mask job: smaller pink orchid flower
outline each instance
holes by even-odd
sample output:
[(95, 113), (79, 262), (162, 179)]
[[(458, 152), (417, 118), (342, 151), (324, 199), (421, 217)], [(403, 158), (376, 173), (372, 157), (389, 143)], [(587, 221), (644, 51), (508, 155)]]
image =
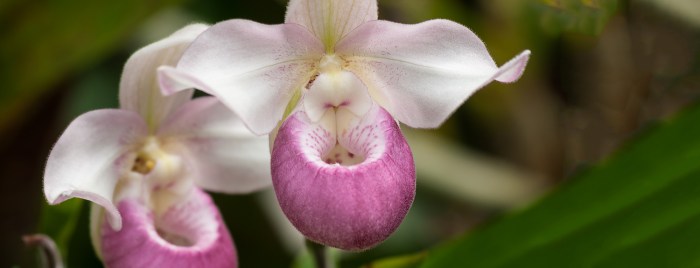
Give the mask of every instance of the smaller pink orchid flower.
[(169, 94), (193, 87), (212, 94), (233, 110), (253, 133), (269, 133), (284, 119), (275, 138), (272, 151), (272, 168), (273, 184), (283, 211), (298, 230), (311, 240), (330, 246), (351, 250), (367, 249), (386, 239), (399, 225), (411, 206), (415, 193), (415, 169), (410, 149), (400, 131), (396, 120), (415, 128), (434, 128), (439, 126), (475, 91), (492, 81), (513, 82), (521, 76), (531, 52), (526, 50), (499, 68), (494, 62), (482, 41), (466, 27), (448, 20), (433, 20), (413, 25), (377, 20), (377, 0), (290, 0), (284, 25), (265, 25), (245, 20), (228, 20), (214, 25), (193, 42), (175, 68), (163, 67), (159, 69), (164, 93)]
[(202, 189), (226, 193), (243, 193), (257, 190), (270, 184), (268, 137), (253, 135), (233, 113), (214, 98), (206, 97), (191, 100), (192, 90), (182, 92), (166, 97), (162, 96), (157, 82), (156, 70), (159, 65), (175, 64), (185, 49), (208, 26), (196, 24), (185, 27), (164, 39), (149, 45), (134, 53), (125, 65), (120, 84), (120, 109), (107, 109), (91, 111), (76, 118), (67, 128), (50, 153), (44, 176), (44, 192), (50, 204), (56, 204), (73, 197), (83, 198), (97, 204), (92, 211), (91, 234), (95, 248), (107, 267), (237, 267), (237, 258), (232, 238), (211, 198)]

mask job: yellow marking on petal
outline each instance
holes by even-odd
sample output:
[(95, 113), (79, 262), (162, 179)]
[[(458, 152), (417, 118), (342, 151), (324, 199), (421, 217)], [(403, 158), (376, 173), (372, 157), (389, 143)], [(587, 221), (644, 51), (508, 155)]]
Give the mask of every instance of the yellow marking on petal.
[(335, 44), (333, 26), (332, 20), (335, 15), (333, 12), (333, 2), (329, 0), (330, 1), (326, 1), (326, 5), (327, 3), (326, 9), (322, 11), (322, 20), (324, 21), (323, 34), (324, 44), (326, 49), (326, 53), (330, 54), (333, 53)]
[(293, 95), (290, 101), (287, 105), (284, 112), (283, 119), (279, 121), (280, 125), (291, 113), (294, 110), (298, 103), (301, 97), (301, 90), (295, 90)]

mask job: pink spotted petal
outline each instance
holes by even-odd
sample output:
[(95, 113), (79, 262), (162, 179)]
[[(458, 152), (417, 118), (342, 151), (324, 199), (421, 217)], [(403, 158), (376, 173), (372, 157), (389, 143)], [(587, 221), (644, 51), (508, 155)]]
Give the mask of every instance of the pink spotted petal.
[[(395, 231), (409, 210), (415, 195), (415, 170), (412, 154), (394, 119), (384, 110), (375, 105), (361, 120), (345, 120), (340, 118), (353, 115), (348, 112), (339, 116), (337, 123), (352, 122), (349, 128), (338, 127), (338, 142), (351, 151), (338, 150), (331, 131), (327, 131), (318, 125), (314, 125), (303, 112), (298, 112), (289, 117), (282, 125), (275, 141), (272, 154), (272, 168), (273, 184), (282, 210), (296, 228), (309, 239), (330, 246), (348, 250), (363, 250), (374, 246), (386, 239)], [(355, 165), (345, 166), (336, 163), (344, 161), (345, 165), (357, 161)]]
[(398, 120), (412, 127), (423, 128), (434, 128), (440, 125), (470, 96), (480, 88), (495, 80), (502, 82), (514, 82), (521, 76), (530, 55), (530, 51), (524, 51), (499, 68), (488, 52), (483, 42), (469, 29), (457, 23), (446, 20), (432, 20), (412, 25), (377, 20), (364, 23), (349, 34), (336, 45), (336, 53), (348, 61), (348, 69), (357, 75), (366, 85), (372, 97)]
[(155, 215), (146, 207), (138, 201), (131, 199), (124, 199), (117, 206), (123, 217), (123, 227), (121, 231), (115, 231), (103, 224), (101, 228), (101, 247), (103, 260), (106, 266), (115, 268), (128, 267), (237, 267), (237, 256), (233, 241), (216, 207), (209, 196), (200, 190), (195, 190), (185, 201), (173, 206), (159, 217)]

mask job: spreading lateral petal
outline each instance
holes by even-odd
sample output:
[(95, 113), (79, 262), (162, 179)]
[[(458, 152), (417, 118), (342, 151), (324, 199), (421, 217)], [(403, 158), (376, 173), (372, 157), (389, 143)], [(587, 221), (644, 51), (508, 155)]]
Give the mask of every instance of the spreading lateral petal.
[(197, 38), (184, 54), (175, 69), (163, 68), (159, 73), (163, 92), (169, 94), (187, 88), (195, 87), (215, 96), (237, 114), (251, 131), (257, 134), (268, 134), (283, 116), (284, 109), (296, 90), (303, 88), (313, 74), (314, 67), (323, 53), (323, 47), (313, 35), (301, 26), (293, 24), (267, 25), (245, 20), (229, 20), (215, 24)]
[(105, 109), (92, 111), (79, 116), (70, 124), (54, 146), (49, 156), (44, 176), (44, 192), (49, 203), (56, 204), (70, 198), (76, 197), (92, 201), (105, 208), (110, 226), (116, 230), (121, 229), (121, 218), (113, 202), (114, 191), (121, 174), (130, 170), (129, 160), (125, 153), (129, 150), (128, 145), (146, 134), (147, 128), (142, 119), (134, 112), (122, 110)]
[(190, 168), (194, 171), (194, 178), (197, 185), (207, 190), (228, 193), (248, 193), (271, 185), (269, 143), (268, 136), (259, 136), (251, 133), (237, 116), (229, 109), (212, 97), (202, 97), (189, 102), (184, 105), (167, 119), (159, 133), (162, 137), (170, 137), (178, 141), (180, 155), (186, 158), (186, 162), (191, 164)]
[(469, 97), (477, 90), (494, 80), (513, 82), (520, 77), (531, 52), (525, 51), (500, 68), (494, 62), (482, 41), (467, 28), (457, 23), (445, 20), (433, 20), (422, 23), (409, 25), (383, 21), (371, 21), (362, 25), (339, 42), (336, 48), (337, 53), (344, 56), (349, 63), (347, 68), (359, 76), (367, 86), (372, 97), (400, 121), (412, 127), (421, 128), (436, 128)]

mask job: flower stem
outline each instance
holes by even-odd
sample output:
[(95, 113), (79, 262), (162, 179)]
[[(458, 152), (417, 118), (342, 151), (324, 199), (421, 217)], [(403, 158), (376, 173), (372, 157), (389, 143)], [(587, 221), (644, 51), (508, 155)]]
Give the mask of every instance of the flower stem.
[(329, 257), (329, 251), (327, 247), (309, 240), (306, 240), (306, 244), (313, 258), (317, 268), (334, 268), (335, 266), (332, 261)]
[(64, 266), (61, 256), (55, 243), (51, 238), (45, 235), (41, 234), (33, 234), (31, 235), (26, 235), (22, 237), (25, 244), (29, 246), (34, 246), (39, 248), (41, 253), (41, 258), (43, 263), (43, 267), (48, 268), (63, 268)]

